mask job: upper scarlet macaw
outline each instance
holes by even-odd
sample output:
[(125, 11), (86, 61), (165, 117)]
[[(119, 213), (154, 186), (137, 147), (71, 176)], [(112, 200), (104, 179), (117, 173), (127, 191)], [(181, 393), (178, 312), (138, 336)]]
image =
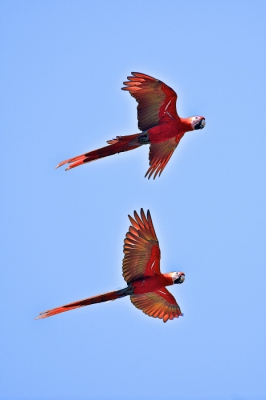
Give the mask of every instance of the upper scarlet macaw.
[(124, 255), (122, 268), (123, 276), (127, 284), (126, 288), (106, 293), (71, 303), (40, 313), (36, 319), (45, 318), (50, 316), (77, 308), (101, 302), (112, 300), (130, 295), (131, 302), (146, 314), (155, 318), (161, 318), (165, 322), (169, 319), (177, 318), (182, 314), (180, 308), (172, 294), (166, 288), (166, 286), (183, 283), (186, 275), (182, 272), (174, 272), (163, 274), (160, 271), (160, 252), (159, 243), (153, 225), (149, 210), (146, 217), (142, 208), (139, 216), (135, 210), (134, 214), (134, 220), (130, 215), (129, 217), (131, 224), (124, 240)]
[(71, 164), (65, 169), (67, 170), (92, 161), (121, 152), (132, 150), (145, 144), (150, 144), (149, 161), (150, 166), (145, 175), (149, 178), (154, 174), (153, 178), (161, 174), (184, 134), (189, 131), (201, 129), (205, 127), (205, 118), (201, 116), (195, 116), (187, 118), (180, 118), (177, 113), (176, 108), (177, 95), (175, 91), (161, 81), (150, 76), (140, 73), (132, 72), (132, 76), (129, 76), (122, 89), (128, 91), (135, 98), (138, 103), (137, 111), (138, 115), (138, 126), (142, 133), (124, 136), (118, 136), (114, 139), (106, 142), (110, 145), (64, 161), (58, 164), (57, 168), (67, 163)]

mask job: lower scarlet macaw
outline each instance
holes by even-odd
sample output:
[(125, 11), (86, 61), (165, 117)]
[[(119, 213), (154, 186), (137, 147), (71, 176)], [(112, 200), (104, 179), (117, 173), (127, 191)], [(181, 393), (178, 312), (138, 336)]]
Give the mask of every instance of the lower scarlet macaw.
[(166, 288), (166, 286), (183, 283), (186, 275), (182, 272), (174, 272), (163, 274), (160, 271), (160, 252), (159, 243), (153, 225), (149, 210), (146, 217), (142, 208), (139, 216), (135, 210), (133, 219), (130, 215), (129, 217), (131, 224), (124, 240), (124, 255), (122, 268), (124, 280), (128, 283), (126, 288), (87, 298), (79, 301), (74, 302), (40, 313), (36, 319), (46, 318), (66, 311), (97, 303), (113, 300), (124, 297), (129, 295), (133, 305), (141, 310), (149, 316), (156, 318), (161, 318), (165, 322), (169, 319), (171, 320), (182, 315), (180, 308), (172, 294)]
[(140, 73), (132, 72), (132, 76), (129, 76), (122, 89), (128, 91), (135, 98), (138, 103), (137, 111), (138, 115), (138, 126), (142, 133), (125, 136), (118, 136), (114, 139), (106, 142), (110, 145), (104, 147), (66, 160), (58, 164), (56, 168), (68, 163), (71, 164), (65, 169), (67, 170), (92, 161), (121, 152), (132, 150), (145, 144), (150, 144), (149, 161), (150, 166), (145, 175), (149, 178), (154, 174), (153, 178), (160, 176), (162, 172), (180, 141), (186, 132), (204, 128), (205, 124), (205, 118), (201, 116), (195, 116), (187, 118), (180, 118), (177, 113), (176, 108), (177, 95), (175, 91), (161, 81), (150, 76)]

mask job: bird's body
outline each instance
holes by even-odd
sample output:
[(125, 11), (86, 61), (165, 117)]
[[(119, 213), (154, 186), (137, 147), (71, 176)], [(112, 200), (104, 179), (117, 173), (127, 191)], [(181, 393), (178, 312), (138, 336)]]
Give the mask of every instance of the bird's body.
[(141, 132), (136, 134), (125, 136), (119, 136), (114, 139), (107, 142), (110, 145), (64, 161), (58, 164), (56, 168), (68, 163), (70, 165), (65, 169), (68, 170), (88, 162), (111, 155), (131, 150), (146, 144), (150, 144), (150, 151), (149, 155), (150, 167), (145, 176), (151, 177), (155, 178), (158, 174), (160, 175), (168, 162), (181, 139), (186, 132), (198, 129), (202, 129), (205, 125), (205, 118), (200, 116), (185, 118), (180, 118), (176, 110), (176, 105), (177, 95), (169, 86), (165, 85), (162, 81), (141, 73), (132, 72), (132, 76), (128, 76), (128, 81), (124, 82), (126, 86), (121, 89), (128, 91), (138, 101), (138, 126)]
[(193, 130), (190, 123), (188, 123), (185, 119), (181, 119), (175, 120), (176, 119), (173, 120), (156, 126), (149, 129), (147, 132), (149, 136), (149, 139), (152, 144), (158, 143), (162, 143), (168, 140), (175, 139), (175, 143), (176, 141), (177, 145), (186, 132), (191, 131)]
[(140, 279), (133, 281), (131, 284), (133, 288), (133, 293), (136, 294), (142, 294), (158, 290), (165, 286), (170, 286), (174, 284), (172, 279), (171, 274), (162, 274), (156, 276), (148, 277), (144, 277)]
[(185, 278), (184, 272), (174, 272), (163, 274), (160, 271), (160, 249), (149, 211), (146, 218), (144, 211), (141, 209), (140, 217), (135, 211), (134, 219), (129, 216), (131, 223), (124, 242), (123, 276), (127, 284), (126, 288), (91, 297), (64, 305), (44, 312), (39, 315), (37, 319), (44, 318), (77, 308), (97, 303), (118, 299), (129, 295), (132, 303), (146, 314), (153, 317), (162, 318), (165, 323), (168, 319), (178, 318), (182, 314), (180, 308), (172, 294), (165, 288), (174, 284), (183, 282)]

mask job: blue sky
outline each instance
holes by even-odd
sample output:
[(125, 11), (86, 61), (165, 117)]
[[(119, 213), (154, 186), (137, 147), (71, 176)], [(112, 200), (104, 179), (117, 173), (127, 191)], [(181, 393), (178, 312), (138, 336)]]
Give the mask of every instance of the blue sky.
[[(5, 400), (26, 399), (96, 399), (260, 400), (266, 397), (265, 362), (266, 312), (265, 179), (265, 16), (266, 6), (264, 1), (163, 1), (42, 1), (0, 1), (1, 61), (1, 210), (2, 249), (1, 253), (1, 371), (0, 398)], [(148, 164), (148, 146), (112, 157), (67, 172), (53, 167), (62, 160), (102, 146), (114, 136), (137, 133), (136, 100), (120, 89), (131, 71), (143, 72), (161, 79), (178, 93), (178, 112), (183, 117), (200, 114), (206, 116), (206, 129), (187, 133), (160, 178), (155, 181), (144, 179)], [(160, 320), (149, 318), (132, 306), (128, 298), (73, 311), (44, 320), (35, 321), (34, 317), (41, 311), (69, 302), (125, 286), (121, 273), (123, 239), (129, 225), (127, 215), (141, 208), (150, 209), (161, 248), (161, 268), (163, 272), (182, 270), (187, 274), (185, 284), (170, 289), (184, 311), (184, 317), (164, 324)]]

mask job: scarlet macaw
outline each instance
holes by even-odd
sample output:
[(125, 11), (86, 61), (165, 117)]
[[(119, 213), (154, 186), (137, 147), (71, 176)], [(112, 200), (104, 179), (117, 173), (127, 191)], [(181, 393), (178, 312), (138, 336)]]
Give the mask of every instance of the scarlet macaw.
[(129, 76), (122, 89), (128, 91), (135, 98), (138, 103), (137, 111), (138, 115), (138, 126), (141, 131), (140, 133), (126, 136), (118, 136), (114, 139), (106, 142), (110, 145), (104, 147), (64, 161), (58, 164), (56, 168), (68, 163), (71, 164), (65, 169), (67, 170), (92, 161), (121, 152), (132, 150), (145, 144), (150, 144), (149, 159), (149, 168), (145, 175), (149, 178), (153, 175), (154, 180), (158, 173), (159, 177), (180, 141), (186, 132), (204, 128), (206, 123), (204, 117), (200, 116), (195, 116), (187, 118), (180, 118), (177, 113), (176, 108), (177, 95), (175, 91), (161, 81), (150, 76), (140, 73), (132, 72), (132, 76)]
[(172, 294), (166, 288), (166, 286), (183, 283), (186, 275), (182, 272), (174, 272), (163, 274), (160, 271), (160, 252), (159, 243), (153, 225), (149, 210), (146, 217), (142, 208), (139, 216), (135, 210), (134, 215), (134, 220), (130, 215), (129, 217), (131, 224), (124, 240), (124, 255), (122, 268), (123, 276), (127, 284), (126, 288), (106, 293), (71, 303), (40, 313), (36, 319), (46, 318), (66, 311), (97, 303), (113, 300), (124, 297), (129, 295), (133, 305), (141, 310), (149, 316), (156, 318), (161, 318), (165, 322), (169, 319), (171, 320), (182, 315), (180, 308)]

